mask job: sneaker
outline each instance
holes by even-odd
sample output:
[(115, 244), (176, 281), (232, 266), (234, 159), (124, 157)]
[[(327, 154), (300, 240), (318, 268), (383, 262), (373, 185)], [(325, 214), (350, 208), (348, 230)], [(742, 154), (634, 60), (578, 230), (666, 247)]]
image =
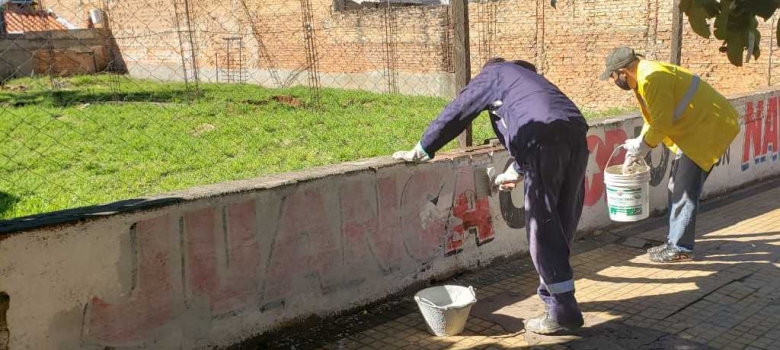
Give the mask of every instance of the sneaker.
[(655, 253), (661, 251), (665, 249), (669, 246), (669, 243), (667, 242), (660, 245), (652, 247), (648, 249), (647, 248), (647, 253), (650, 254)]
[(533, 333), (544, 335), (551, 335), (567, 333), (578, 329), (584, 325), (584, 321), (581, 316), (577, 321), (570, 323), (560, 323), (552, 319), (549, 312), (545, 312), (544, 314), (528, 320), (525, 326), (526, 330)]
[(662, 263), (673, 262), (685, 262), (693, 260), (693, 253), (681, 251), (677, 248), (668, 244), (667, 247), (661, 250), (650, 253), (649, 254), (650, 261)]

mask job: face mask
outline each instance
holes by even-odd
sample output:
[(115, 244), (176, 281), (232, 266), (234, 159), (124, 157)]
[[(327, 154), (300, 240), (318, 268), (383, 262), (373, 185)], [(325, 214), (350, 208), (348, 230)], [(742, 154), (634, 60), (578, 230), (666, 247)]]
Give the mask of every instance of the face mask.
[(628, 83), (625, 77), (625, 75), (619, 75), (617, 79), (615, 80), (615, 84), (620, 88), (624, 90), (631, 90), (631, 88)]

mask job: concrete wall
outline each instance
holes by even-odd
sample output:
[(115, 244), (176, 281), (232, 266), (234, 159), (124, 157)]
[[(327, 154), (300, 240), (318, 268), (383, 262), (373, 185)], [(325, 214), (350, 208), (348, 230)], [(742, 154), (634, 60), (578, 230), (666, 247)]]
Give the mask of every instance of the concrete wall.
[(729, 150), (723, 157), (719, 166), (710, 176), (705, 187), (705, 196), (717, 195), (729, 189), (754, 181), (777, 175), (780, 171), (780, 164), (778, 160), (778, 150), (780, 146), (780, 120), (778, 114), (780, 110), (780, 93), (776, 90), (766, 90), (762, 93), (744, 95), (733, 99), (732, 103), (738, 110), (743, 117), (740, 122), (742, 131), (732, 144)]
[(82, 29), (78, 30), (66, 30), (42, 32), (31, 32), (20, 34), (4, 34), (0, 36), (0, 80), (17, 77), (24, 77), (33, 74), (49, 74), (50, 69), (53, 74), (64, 76), (102, 72), (108, 70), (110, 65), (121, 68), (123, 64), (120, 57), (116, 55), (116, 47), (111, 34), (107, 30), (97, 29)]
[[(419, 166), (397, 163), (385, 157), (269, 177), (196, 188), (153, 198), (141, 203), (128, 201), (100, 207), (0, 222), (0, 291), (11, 297), (7, 317), (11, 349), (98, 349), (191, 348), (231, 344), (290, 321), (313, 314), (325, 315), (376, 300), (412, 284), (527, 251), (521, 191), (489, 195), (477, 190), (478, 175), (488, 166), (505, 167), (510, 161), (506, 152), (489, 147), (449, 154), (436, 162)], [(780, 172), (777, 160), (779, 89), (733, 98), (732, 102), (742, 113), (743, 130), (706, 186), (707, 197)], [(637, 117), (606, 122), (592, 128), (587, 141), (592, 152), (587, 179), (586, 205), (580, 228), (587, 231), (612, 225), (607, 216), (602, 173), (615, 146), (637, 133), (642, 123)], [(658, 148), (651, 155), (653, 167), (651, 202), (653, 209), (663, 209), (669, 169), (669, 152)], [(612, 162), (619, 164), (623, 155), (618, 155)]]

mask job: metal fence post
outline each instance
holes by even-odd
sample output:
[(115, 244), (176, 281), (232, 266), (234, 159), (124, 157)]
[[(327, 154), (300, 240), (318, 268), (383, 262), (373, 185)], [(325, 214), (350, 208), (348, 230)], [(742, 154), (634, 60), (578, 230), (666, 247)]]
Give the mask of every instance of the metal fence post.
[[(456, 93), (466, 86), (470, 80), (471, 76), (470, 50), (469, 31), (468, 4), (468, 0), (453, 0), (451, 3), (451, 13), (453, 26), (453, 61), (455, 72), (455, 81)], [(461, 148), (472, 146), (473, 142), (472, 127), (470, 124), (465, 131), (458, 137), (458, 143)]]
[(681, 65), (682, 37), (683, 18), (683, 14), (680, 8), (680, 0), (675, 0), (673, 4), (672, 33), (671, 49), (671, 53), (670, 62), (677, 65)]

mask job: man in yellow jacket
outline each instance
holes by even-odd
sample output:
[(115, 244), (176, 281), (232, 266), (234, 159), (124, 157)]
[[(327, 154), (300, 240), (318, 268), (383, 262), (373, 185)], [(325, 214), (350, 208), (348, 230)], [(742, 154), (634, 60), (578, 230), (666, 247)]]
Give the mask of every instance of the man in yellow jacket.
[(601, 80), (612, 79), (617, 86), (624, 90), (633, 91), (641, 108), (644, 124), (640, 137), (626, 141), (627, 156), (623, 166), (624, 173), (641, 159), (645, 158), (651, 149), (662, 143), (677, 155), (672, 164), (669, 185), (669, 232), (666, 244), (648, 249), (650, 260), (657, 262), (671, 262), (690, 261), (693, 257), (696, 217), (703, 186), (710, 172), (739, 132), (738, 114), (725, 97), (696, 75), (685, 69), (676, 65), (646, 60), (629, 47), (620, 47), (613, 50), (606, 58), (606, 69), (600, 76)]

